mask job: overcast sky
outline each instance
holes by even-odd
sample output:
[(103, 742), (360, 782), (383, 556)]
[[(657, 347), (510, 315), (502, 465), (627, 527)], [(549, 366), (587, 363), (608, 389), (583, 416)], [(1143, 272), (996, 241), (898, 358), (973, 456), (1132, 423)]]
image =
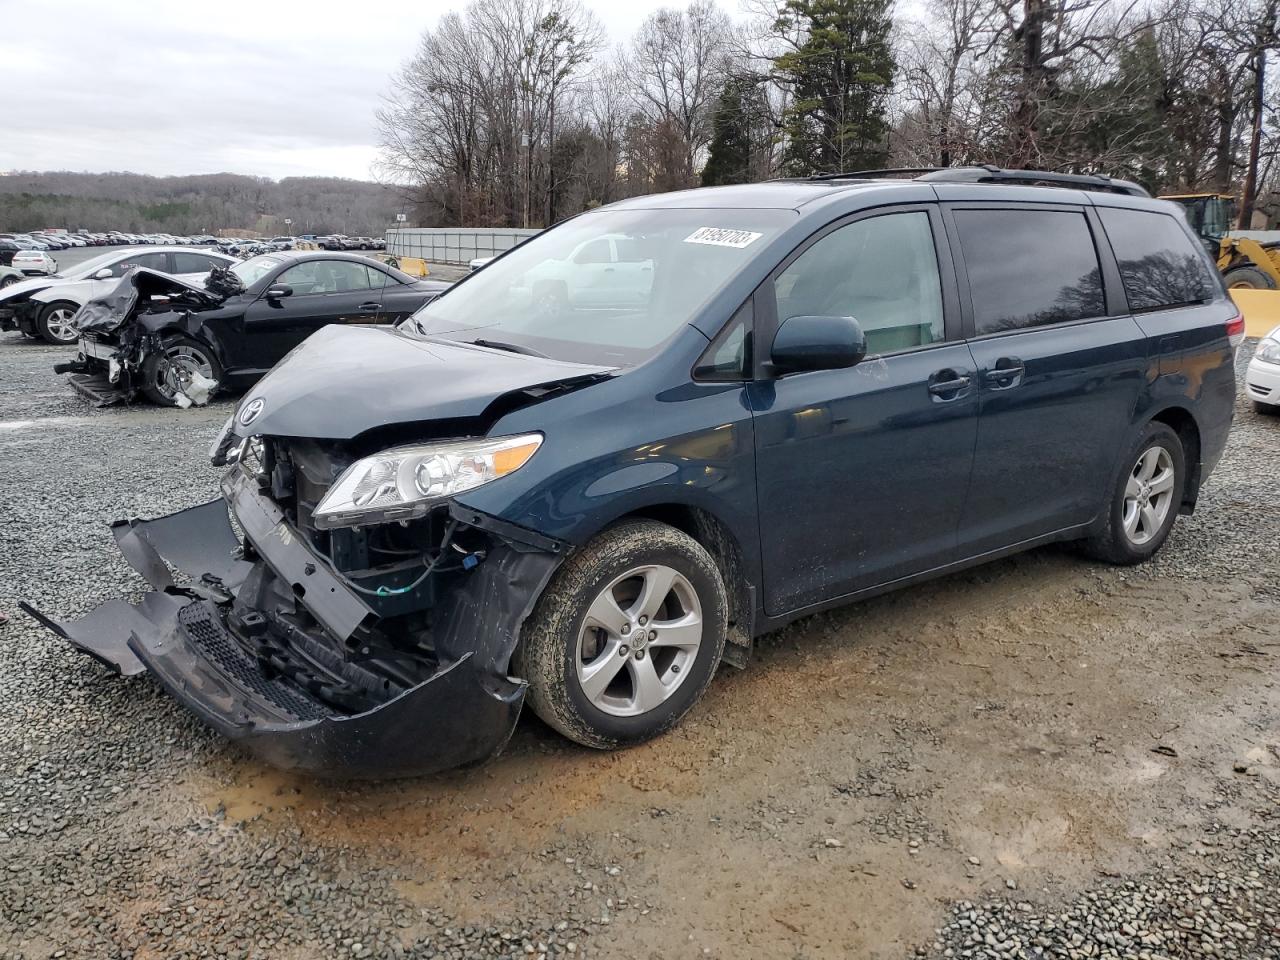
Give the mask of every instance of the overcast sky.
[[(412, 54), (421, 33), (448, 10), (465, 7), (465, 0), (415, 0), (399, 3), (316, 0), (216, 0), (212, 4), (149, 0), (0, 0), (0, 74), (6, 79), (0, 97), (0, 170), (130, 171), (160, 175), (224, 172), (269, 176), (320, 175), (368, 179), (375, 153), (374, 113), (395, 69)], [(663, 0), (586, 0), (614, 39), (626, 39)]]

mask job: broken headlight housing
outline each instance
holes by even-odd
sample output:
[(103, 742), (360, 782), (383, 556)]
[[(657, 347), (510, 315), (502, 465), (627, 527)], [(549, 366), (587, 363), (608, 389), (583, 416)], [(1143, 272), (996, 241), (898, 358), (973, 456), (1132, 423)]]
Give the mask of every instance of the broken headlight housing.
[(393, 448), (353, 463), (329, 490), (313, 512), (313, 521), (319, 529), (374, 524), (423, 517), (433, 504), (514, 472), (530, 459), (543, 441), (541, 433), (509, 437), (442, 442)]

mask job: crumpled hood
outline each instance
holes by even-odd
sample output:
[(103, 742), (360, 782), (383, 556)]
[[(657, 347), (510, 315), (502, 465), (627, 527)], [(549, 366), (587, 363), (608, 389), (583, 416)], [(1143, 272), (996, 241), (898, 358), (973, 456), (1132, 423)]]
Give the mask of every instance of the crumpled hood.
[(615, 368), (571, 363), (505, 352), (465, 344), (415, 338), (388, 327), (333, 325), (325, 326), (293, 350), (244, 396), (235, 413), (234, 430), (238, 436), (263, 435), (347, 440), (374, 428), (404, 423), (479, 416), (497, 399), (513, 391), (580, 382), (605, 376)]
[(223, 298), (199, 286), (161, 272), (142, 267), (134, 267), (125, 273), (117, 284), (101, 296), (89, 299), (76, 315), (74, 322), (80, 332), (109, 333), (119, 328), (133, 315), (138, 304), (153, 296), (165, 296), (189, 306), (212, 306), (222, 302)]

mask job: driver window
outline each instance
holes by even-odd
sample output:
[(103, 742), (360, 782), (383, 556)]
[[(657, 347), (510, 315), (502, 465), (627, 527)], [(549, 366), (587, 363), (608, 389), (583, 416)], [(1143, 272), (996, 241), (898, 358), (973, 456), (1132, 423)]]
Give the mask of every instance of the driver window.
[(286, 284), (292, 287), (295, 295), (330, 294), (366, 290), (370, 288), (369, 274), (364, 265), (348, 261), (333, 261), (318, 260), (304, 262), (286, 270), (276, 278), (276, 282)]
[(889, 353), (944, 340), (944, 329), (940, 281), (929, 216), (924, 210), (871, 217), (837, 229), (818, 240), (779, 275), (774, 284), (778, 322), (795, 315), (854, 316), (866, 335), (869, 353)]

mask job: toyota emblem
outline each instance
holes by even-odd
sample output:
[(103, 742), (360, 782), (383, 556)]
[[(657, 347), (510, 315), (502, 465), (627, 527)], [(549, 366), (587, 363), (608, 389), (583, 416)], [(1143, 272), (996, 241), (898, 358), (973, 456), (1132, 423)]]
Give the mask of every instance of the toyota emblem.
[(239, 416), (239, 421), (242, 426), (248, 426), (260, 415), (265, 405), (265, 401), (261, 398), (255, 398), (247, 403)]

